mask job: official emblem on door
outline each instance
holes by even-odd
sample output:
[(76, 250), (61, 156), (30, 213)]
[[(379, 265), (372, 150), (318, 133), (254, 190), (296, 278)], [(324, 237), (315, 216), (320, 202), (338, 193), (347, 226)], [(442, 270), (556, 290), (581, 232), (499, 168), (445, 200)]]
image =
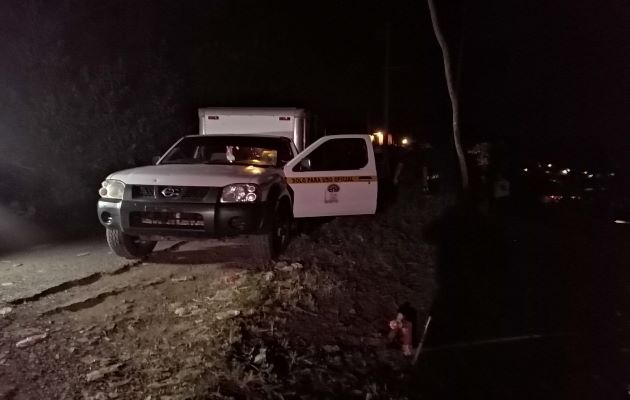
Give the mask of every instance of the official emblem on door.
[(339, 201), (338, 198), (338, 194), (340, 190), (340, 186), (336, 184), (330, 184), (332, 185), (328, 185), (327, 190), (325, 194), (325, 203), (336, 203)]

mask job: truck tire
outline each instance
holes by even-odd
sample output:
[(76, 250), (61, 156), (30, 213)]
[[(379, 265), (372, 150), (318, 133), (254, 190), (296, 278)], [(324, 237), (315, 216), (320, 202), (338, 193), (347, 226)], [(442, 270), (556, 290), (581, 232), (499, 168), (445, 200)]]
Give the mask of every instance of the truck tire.
[(157, 241), (147, 241), (141, 240), (137, 237), (128, 235), (116, 229), (106, 229), (106, 236), (108, 244), (111, 249), (116, 255), (129, 259), (141, 259), (151, 252), (155, 248)]
[(251, 235), (249, 239), (252, 254), (258, 262), (265, 263), (270, 260), (276, 259), (286, 247), (290, 239), (292, 224), (292, 216), (289, 208), (285, 205), (281, 205), (278, 209), (271, 227), (268, 233), (256, 235)]

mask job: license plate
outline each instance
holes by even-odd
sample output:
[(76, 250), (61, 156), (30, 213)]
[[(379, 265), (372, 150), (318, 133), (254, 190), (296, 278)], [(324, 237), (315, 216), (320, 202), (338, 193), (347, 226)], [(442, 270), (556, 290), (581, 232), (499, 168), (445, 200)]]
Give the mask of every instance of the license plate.
[(204, 221), (200, 220), (195, 220), (173, 219), (166, 219), (168, 220), (145, 218), (141, 219), (142, 224), (155, 225), (160, 225), (183, 226), (204, 226)]

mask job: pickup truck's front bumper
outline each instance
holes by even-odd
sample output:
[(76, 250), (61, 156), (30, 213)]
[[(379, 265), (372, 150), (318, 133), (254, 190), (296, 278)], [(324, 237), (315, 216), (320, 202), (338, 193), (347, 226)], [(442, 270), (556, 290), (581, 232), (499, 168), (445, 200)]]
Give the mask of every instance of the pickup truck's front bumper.
[(264, 233), (267, 228), (267, 210), (266, 203), (180, 203), (170, 202), (166, 203), (126, 200), (119, 200), (99, 199), (97, 207), (98, 217), (101, 224), (107, 228), (116, 229), (130, 235), (144, 237), (199, 237), (216, 238), (246, 234)]

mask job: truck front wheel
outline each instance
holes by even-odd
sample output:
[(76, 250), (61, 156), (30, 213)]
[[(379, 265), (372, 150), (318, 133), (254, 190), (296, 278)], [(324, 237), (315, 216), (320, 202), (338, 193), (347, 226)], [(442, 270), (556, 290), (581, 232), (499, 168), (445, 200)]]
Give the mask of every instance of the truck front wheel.
[(151, 252), (155, 247), (157, 242), (153, 241), (148, 241), (142, 240), (137, 237), (128, 235), (116, 229), (106, 229), (106, 236), (108, 244), (111, 249), (116, 255), (129, 259), (138, 259), (142, 258)]
[(275, 218), (269, 232), (265, 234), (255, 235), (250, 236), (250, 246), (254, 257), (261, 262), (265, 262), (278, 257), (288, 244), (291, 234), (292, 220), (292, 216), (289, 210), (286, 206), (281, 206), (278, 210)]

